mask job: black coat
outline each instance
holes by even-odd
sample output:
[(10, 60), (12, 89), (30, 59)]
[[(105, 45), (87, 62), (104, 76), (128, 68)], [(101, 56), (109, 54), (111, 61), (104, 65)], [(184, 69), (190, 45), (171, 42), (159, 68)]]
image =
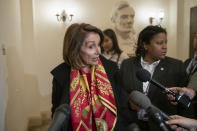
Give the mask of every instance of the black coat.
[[(69, 105), (70, 79), (70, 75), (71, 67), (68, 65), (64, 63), (61, 64), (56, 67), (56, 68), (51, 71), (51, 74), (53, 75), (53, 79), (52, 98), (52, 116), (55, 111), (56, 108), (60, 105), (66, 103)], [(107, 75), (110, 82), (111, 83), (115, 98), (117, 109), (118, 115), (118, 119), (114, 130), (124, 130), (124, 128), (121, 123), (121, 118), (119, 114), (120, 110), (121, 112), (120, 105), (120, 98), (121, 90), (116, 82), (116, 77), (118, 73), (118, 68), (117, 64), (108, 60), (101, 56), (100, 55), (100, 59), (103, 65)], [(72, 130), (71, 124), (71, 120), (70, 119), (69, 125), (69, 130)], [(63, 131), (67, 131), (68, 129), (66, 129), (62, 128)]]
[[(178, 60), (168, 57), (164, 58), (166, 59), (161, 60), (157, 67), (156, 67), (154, 72), (152, 78), (166, 87), (173, 87), (175, 86), (182, 87), (186, 85), (186, 75), (184, 66), (182, 62)], [(120, 75), (122, 79), (122, 84), (127, 93), (127, 96), (133, 90), (137, 90), (141, 92), (143, 92), (143, 86), (142, 82), (137, 79), (136, 75), (136, 71), (137, 71), (142, 68), (140, 60), (140, 58), (134, 57), (135, 58), (130, 58), (124, 61), (123, 62), (120, 69)], [(188, 110), (184, 109), (181, 107), (172, 105), (168, 99), (167, 98), (166, 94), (162, 93), (161, 89), (151, 84), (150, 85), (148, 95), (151, 101), (151, 103), (160, 109), (164, 112), (170, 115), (174, 114), (178, 114), (183, 116), (192, 117), (193, 115), (193, 108)], [(149, 122), (149, 127), (146, 122), (138, 121), (137, 118), (137, 113), (134, 111), (125, 107), (124, 109), (126, 113), (124, 115), (125, 119), (130, 119), (129, 123), (134, 121), (134, 122), (138, 123), (141, 127), (143, 131), (145, 130), (154, 131), (159, 130), (158, 127), (153, 127), (156, 125), (154, 124)], [(131, 116), (131, 115), (135, 117), (136, 118), (132, 120), (127, 116)]]

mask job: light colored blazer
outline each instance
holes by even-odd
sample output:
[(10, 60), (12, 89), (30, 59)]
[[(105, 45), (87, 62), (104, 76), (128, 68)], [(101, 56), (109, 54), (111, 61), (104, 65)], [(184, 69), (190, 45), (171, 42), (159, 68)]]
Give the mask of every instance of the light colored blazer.
[(187, 87), (190, 88), (194, 89), (197, 93), (197, 72), (195, 72), (191, 77), (190, 79)]

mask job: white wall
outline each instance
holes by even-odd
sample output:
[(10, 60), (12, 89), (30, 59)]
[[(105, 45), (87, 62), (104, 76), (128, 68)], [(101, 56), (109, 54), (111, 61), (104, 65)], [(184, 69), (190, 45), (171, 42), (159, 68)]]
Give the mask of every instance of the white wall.
[(168, 28), (168, 23), (169, 3), (170, 0), (146, 0), (148, 1), (142, 0), (129, 0), (129, 2), (133, 7), (136, 13), (135, 17), (135, 21), (134, 26), (137, 32), (139, 33), (144, 27), (149, 25), (149, 17), (153, 14), (158, 15), (159, 11), (163, 11), (165, 14), (164, 19), (162, 23), (162, 27), (167, 28)]
[(172, 57), (179, 58), (177, 54), (177, 0), (170, 0), (169, 3), (168, 7), (169, 6), (168, 16), (170, 16), (166, 19), (168, 19), (168, 27), (167, 31), (168, 35), (168, 45), (167, 43), (168, 48), (167, 55)]
[(177, 30), (178, 40), (179, 40), (177, 45), (177, 49), (178, 55), (180, 59), (185, 60), (189, 57), (189, 48), (190, 44), (189, 40), (190, 36), (189, 37), (190, 33), (190, 8), (195, 7), (193, 6), (197, 6), (197, 0), (178, 0), (179, 5), (178, 14), (179, 18), (178, 16), (178, 32)]
[[(4, 88), (3, 92), (1, 92), (1, 99), (3, 96), (3, 101), (7, 103), (0, 106), (1, 110), (6, 108), (6, 124), (5, 126), (7, 131), (15, 131), (13, 130), (20, 131), (25, 129), (21, 126), (24, 122), (24, 115), (23, 111), (21, 107), (23, 106), (23, 84), (24, 80), (23, 73), (23, 62), (22, 58), (23, 52), (21, 42), (21, 34), (20, 13), (20, 1), (18, 0), (1, 0), (0, 3), (0, 13), (1, 19), (0, 30), (1, 28), (0, 35), (0, 42), (1, 44), (5, 44), (6, 50), (7, 55), (3, 57), (7, 59), (3, 62), (6, 62), (7, 70), (8, 77), (6, 82), (8, 85), (8, 89), (5, 85), (5, 87), (0, 87), (2, 89)], [(5, 119), (4, 114), (4, 111), (1, 117)], [(18, 124), (18, 121), (22, 122), (20, 123), (22, 124)], [(2, 122), (2, 118), (1, 123), (4, 123), (5, 121)], [(5, 127), (1, 127), (1, 129), (3, 128)]]

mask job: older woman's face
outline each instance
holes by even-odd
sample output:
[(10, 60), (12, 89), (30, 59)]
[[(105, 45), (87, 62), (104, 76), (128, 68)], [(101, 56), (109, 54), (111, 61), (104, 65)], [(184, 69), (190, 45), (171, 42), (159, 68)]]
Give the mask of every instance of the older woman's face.
[(86, 37), (81, 48), (79, 54), (80, 52), (80, 56), (84, 64), (84, 65), (88, 66), (89, 65), (97, 65), (98, 63), (98, 59), (101, 52), (100, 43), (100, 37), (97, 33), (91, 32), (86, 36)]
[(167, 51), (167, 37), (165, 33), (158, 33), (160, 34), (156, 34), (150, 42), (150, 44), (145, 44), (144, 47), (147, 52), (145, 56), (145, 57), (149, 56), (148, 57), (154, 61), (155, 61), (165, 58)]

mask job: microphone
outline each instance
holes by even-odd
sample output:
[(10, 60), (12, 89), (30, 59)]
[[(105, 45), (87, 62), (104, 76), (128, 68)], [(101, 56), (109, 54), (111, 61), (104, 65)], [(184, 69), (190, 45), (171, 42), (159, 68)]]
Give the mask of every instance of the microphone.
[(59, 131), (65, 122), (65, 125), (64, 125), (67, 130), (68, 126), (68, 123), (70, 118), (71, 110), (69, 105), (67, 104), (63, 104), (61, 105), (56, 109), (54, 114), (53, 117), (52, 121), (47, 131)]
[(128, 131), (140, 131), (140, 130), (139, 126), (135, 123), (131, 123), (128, 127)]
[(143, 69), (141, 69), (136, 72), (136, 76), (141, 82), (145, 82), (149, 81), (150, 83), (158, 87), (163, 90), (164, 90), (169, 94), (173, 95), (175, 97), (175, 101), (179, 103), (181, 105), (186, 108), (189, 108), (191, 104), (191, 100), (190, 99), (187, 95), (183, 95), (181, 96), (176, 93), (175, 93), (162, 85), (162, 84), (159, 83), (153, 79), (151, 79), (151, 74), (146, 70), (142, 68)]
[(152, 105), (150, 100), (147, 96), (142, 93), (138, 91), (132, 91), (129, 97), (129, 101), (131, 101), (136, 105), (143, 109), (145, 109), (149, 116), (154, 119), (158, 124), (159, 122), (159, 125), (162, 129), (164, 131), (168, 131), (168, 129), (164, 123), (164, 120), (169, 120), (173, 118), (171, 118), (166, 114), (159, 109), (153, 105)]
[(146, 110), (146, 111), (149, 115), (152, 114), (152, 115), (156, 113), (159, 113), (162, 117), (164, 120), (169, 120), (171, 119), (168, 115), (163, 112), (158, 108), (153, 105), (152, 104), (150, 100), (147, 96), (142, 93), (138, 91), (132, 91), (130, 95), (129, 96), (129, 101), (132, 101), (133, 103), (141, 108)]

